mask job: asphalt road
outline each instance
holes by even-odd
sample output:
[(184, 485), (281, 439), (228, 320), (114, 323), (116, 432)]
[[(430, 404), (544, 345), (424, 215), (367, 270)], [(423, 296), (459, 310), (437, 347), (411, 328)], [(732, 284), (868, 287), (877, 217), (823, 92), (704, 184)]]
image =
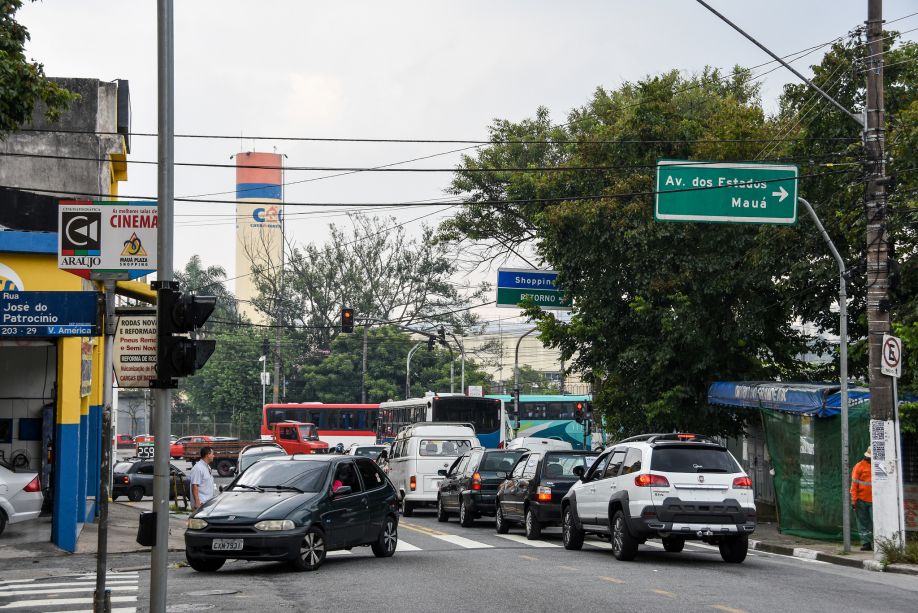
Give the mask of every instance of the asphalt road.
[[(566, 551), (561, 545), (559, 530), (548, 530), (542, 541), (528, 542), (518, 529), (505, 537), (495, 535), (492, 521), (481, 521), (474, 528), (463, 529), (454, 521), (440, 525), (431, 512), (401, 519), (399, 551), (389, 560), (376, 559), (367, 547), (332, 555), (317, 573), (294, 573), (281, 564), (230, 562), (217, 574), (200, 574), (183, 565), (183, 554), (173, 554), (169, 577), (170, 611), (376, 611), (385, 610), (417, 612), (476, 610), (529, 611), (618, 611), (827, 612), (918, 611), (918, 577), (870, 572), (753, 551), (742, 565), (725, 564), (716, 550), (689, 544), (681, 554), (664, 553), (660, 547), (643, 546), (634, 562), (617, 562), (604, 542), (589, 539), (581, 552)], [(93, 556), (44, 559), (34, 565), (11, 561), (0, 564), (0, 611), (88, 610), (87, 603), (35, 605), (40, 600), (91, 598)], [(115, 611), (146, 610), (149, 593), (149, 556), (143, 553), (113, 556), (109, 566), (123, 574), (113, 575)]]

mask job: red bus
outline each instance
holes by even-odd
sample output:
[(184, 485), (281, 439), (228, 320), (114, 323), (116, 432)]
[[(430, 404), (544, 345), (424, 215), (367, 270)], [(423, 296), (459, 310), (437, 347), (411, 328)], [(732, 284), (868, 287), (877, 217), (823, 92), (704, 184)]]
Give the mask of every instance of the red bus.
[(264, 404), (261, 434), (262, 439), (271, 439), (274, 423), (285, 421), (309, 422), (316, 425), (320, 440), (328, 443), (331, 450), (339, 443), (343, 443), (345, 450), (352, 444), (367, 445), (375, 445), (377, 438), (376, 431), (379, 412), (379, 404), (357, 404), (343, 403), (327, 404), (317, 402), (310, 403)]

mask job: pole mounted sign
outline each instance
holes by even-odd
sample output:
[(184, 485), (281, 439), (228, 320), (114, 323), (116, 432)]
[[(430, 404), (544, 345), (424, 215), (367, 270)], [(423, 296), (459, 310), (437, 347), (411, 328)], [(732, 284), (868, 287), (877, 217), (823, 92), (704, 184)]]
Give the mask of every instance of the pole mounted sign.
[(156, 380), (157, 337), (157, 318), (155, 310), (143, 309), (138, 310), (120, 309), (117, 314), (117, 324), (114, 342), (113, 361), (115, 382), (119, 388), (150, 388), (150, 381)]
[(127, 278), (135, 278), (152, 273), (156, 268), (158, 216), (156, 203), (150, 202), (86, 201), (61, 201), (59, 206), (58, 245), (59, 268), (85, 278), (98, 277), (98, 273), (120, 273)]
[(101, 303), (99, 294), (95, 292), (14, 291), (9, 290), (0, 292), (0, 337), (50, 337), (73, 336), (87, 337), (100, 335)]
[(902, 343), (900, 338), (885, 333), (883, 339), (881, 361), (881, 370), (882, 374), (898, 378), (901, 377), (902, 361)]
[(797, 223), (797, 186), (798, 170), (797, 166), (761, 163), (715, 162), (698, 162), (682, 160), (660, 160), (657, 164), (655, 215), (656, 221), (677, 222), (750, 223), (791, 225)]
[(556, 282), (558, 273), (554, 271), (543, 271), (528, 269), (502, 269), (498, 269), (497, 294), (496, 306), (504, 308), (519, 308), (521, 302), (528, 299), (533, 301), (536, 305), (544, 309), (555, 309), (570, 310), (570, 304), (565, 300), (564, 292), (557, 287)]

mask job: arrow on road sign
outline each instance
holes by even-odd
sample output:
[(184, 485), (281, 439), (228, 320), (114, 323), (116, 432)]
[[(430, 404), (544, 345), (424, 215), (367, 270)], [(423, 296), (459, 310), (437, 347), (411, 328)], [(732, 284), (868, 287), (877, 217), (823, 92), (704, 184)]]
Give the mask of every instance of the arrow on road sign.
[(779, 186), (779, 191), (772, 192), (771, 196), (779, 196), (779, 202), (783, 202), (783, 201), (789, 194), (783, 186)]

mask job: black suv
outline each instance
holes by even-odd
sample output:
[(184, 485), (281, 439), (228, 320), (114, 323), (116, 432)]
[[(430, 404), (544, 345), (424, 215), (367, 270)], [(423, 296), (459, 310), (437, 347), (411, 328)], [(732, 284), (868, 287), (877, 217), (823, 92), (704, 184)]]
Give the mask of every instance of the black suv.
[(523, 523), (526, 537), (531, 540), (540, 538), (542, 527), (561, 524), (561, 501), (572, 485), (580, 479), (575, 468), (584, 469), (592, 464), (599, 452), (578, 451), (533, 451), (522, 455), (497, 491), (496, 531), (501, 534), (507, 533), (512, 523)]
[(449, 469), (439, 471), (440, 475), (446, 477), (440, 483), (437, 501), (437, 519), (441, 522), (447, 522), (451, 513), (458, 513), (460, 525), (469, 528), (477, 517), (486, 516), (494, 516), (497, 490), (520, 456), (525, 453), (525, 449), (511, 450), (486, 450), (482, 448), (474, 448), (458, 458)]

